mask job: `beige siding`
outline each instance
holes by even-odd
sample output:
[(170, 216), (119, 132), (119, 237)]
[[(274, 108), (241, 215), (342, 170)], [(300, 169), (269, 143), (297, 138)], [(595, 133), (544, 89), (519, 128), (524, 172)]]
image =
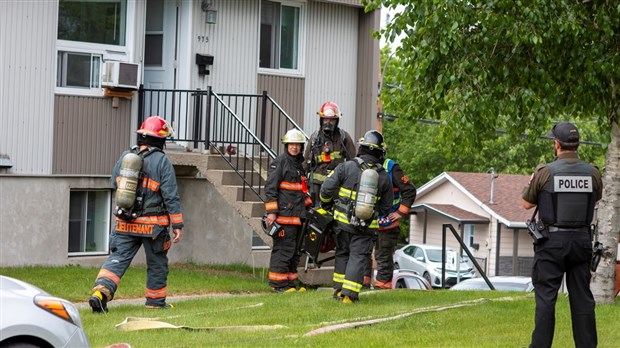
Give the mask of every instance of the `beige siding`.
[(53, 174), (110, 174), (114, 164), (123, 150), (129, 148), (130, 110), (130, 100), (120, 99), (118, 108), (112, 108), (112, 98), (102, 98), (71, 96), (59, 96), (56, 99), (54, 110), (54, 119)]
[(53, 99), (55, 79), (57, 16), (49, 14), (57, 13), (58, 1), (40, 1), (24, 0), (22, 1), (0, 1), (0, 85), (2, 86), (0, 94), (0, 129), (4, 130), (0, 140), (0, 154), (9, 155), (14, 167), (8, 170), (0, 170), (0, 173), (29, 174), (50, 174), (52, 170), (51, 154), (52, 150)]
[(276, 101), (299, 126), (303, 128), (304, 92), (304, 79), (300, 78), (287, 77), (262, 74), (258, 76), (258, 87), (256, 92), (261, 95), (264, 90)]

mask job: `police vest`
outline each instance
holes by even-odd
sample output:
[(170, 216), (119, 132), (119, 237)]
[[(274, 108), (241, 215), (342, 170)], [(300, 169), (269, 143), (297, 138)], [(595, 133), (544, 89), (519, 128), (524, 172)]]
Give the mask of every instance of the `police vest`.
[(539, 195), (538, 203), (540, 219), (546, 224), (561, 227), (584, 227), (589, 226), (593, 218), (594, 207), (596, 198), (596, 189), (592, 174), (592, 166), (582, 161), (572, 163), (561, 160), (546, 164), (550, 174), (550, 178)]

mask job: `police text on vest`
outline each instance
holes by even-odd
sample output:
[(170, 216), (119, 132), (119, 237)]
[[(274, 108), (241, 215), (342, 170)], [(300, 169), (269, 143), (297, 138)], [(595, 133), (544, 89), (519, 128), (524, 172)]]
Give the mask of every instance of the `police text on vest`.
[(554, 176), (554, 192), (593, 192), (593, 185), (591, 176)]

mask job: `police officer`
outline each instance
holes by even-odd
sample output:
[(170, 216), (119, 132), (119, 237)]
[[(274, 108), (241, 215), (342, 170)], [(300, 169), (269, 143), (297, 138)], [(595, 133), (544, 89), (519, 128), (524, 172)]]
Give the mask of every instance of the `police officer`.
[(140, 247), (144, 247), (147, 264), (146, 309), (168, 309), (173, 306), (166, 303), (167, 289), (168, 261), (167, 254), (171, 244), (169, 229), (171, 225), (173, 232), (172, 242), (179, 242), (182, 234), (183, 220), (174, 167), (163, 151), (167, 137), (172, 136), (172, 130), (168, 122), (158, 116), (151, 116), (144, 121), (138, 131), (137, 146), (123, 153), (114, 167), (110, 181), (112, 186), (116, 190), (119, 183), (123, 158), (129, 151), (137, 154), (143, 159), (136, 197), (142, 202), (134, 205), (135, 216), (126, 216), (117, 209), (116, 223), (110, 242), (111, 254), (102, 266), (95, 282), (89, 304), (95, 313), (107, 313), (107, 303), (113, 299), (121, 279)]
[[(370, 258), (378, 227), (377, 217), (388, 213), (392, 205), (393, 198), (392, 187), (388, 175), (381, 165), (385, 151), (384, 139), (380, 132), (373, 130), (366, 133), (359, 143), (358, 156), (354, 159), (341, 164), (327, 177), (320, 190), (321, 206), (327, 210), (334, 209), (334, 213), (336, 241), (335, 266), (333, 278), (334, 284), (334, 297), (341, 300), (345, 303), (351, 303), (359, 300), (359, 294), (362, 288), (365, 268), (367, 263)], [(376, 197), (365, 202), (374, 204), (370, 218), (361, 221), (356, 214), (356, 199), (360, 192), (360, 187), (362, 172), (369, 169), (377, 171), (378, 177), (373, 184), (376, 188)]]
[(555, 328), (555, 305), (563, 276), (566, 275), (566, 283), (569, 293), (574, 342), (577, 347), (596, 347), (597, 337), (594, 306), (595, 302), (590, 289), (592, 249), (590, 230), (595, 204), (602, 196), (602, 186), (601, 175), (597, 167), (579, 160), (577, 152), (579, 144), (579, 132), (574, 124), (560, 121), (547, 135), (554, 139), (555, 161), (547, 164), (538, 165), (523, 193), (520, 203), (526, 209), (537, 207), (540, 221), (547, 227), (542, 233), (545, 238), (533, 244), (535, 252), (532, 279), (535, 289), (536, 308), (535, 313), (535, 326), (530, 347), (551, 347)]
[[(297, 292), (297, 266), (299, 262), (300, 256), (296, 249), (297, 239), (301, 231), (302, 221), (306, 216), (306, 207), (312, 205), (307, 186), (307, 182), (302, 165), (303, 161), (302, 153), (306, 139), (303, 133), (295, 128), (287, 132), (281, 140), (286, 148), (285, 153), (279, 155), (271, 164), (268, 171), (268, 176), (265, 186), (266, 200), (265, 204), (266, 216), (265, 221), (269, 226), (276, 222), (283, 227), (273, 235), (273, 245), (271, 254), (268, 279), (273, 292)], [(301, 286), (298, 291), (306, 291)]]
[(354, 143), (349, 133), (338, 127), (341, 113), (337, 104), (328, 100), (328, 102), (323, 103), (318, 113), (320, 125), (319, 129), (312, 134), (309, 140), (309, 146), (305, 149), (304, 156), (304, 167), (309, 174), (312, 184), (311, 192), (313, 203), (319, 205), (318, 195), (322, 184), (329, 173), (339, 164), (355, 157), (356, 153)]
[(394, 197), (392, 207), (386, 216), (379, 218), (379, 230), (375, 247), (375, 257), (377, 274), (373, 286), (376, 289), (391, 289), (392, 285), (391, 281), (393, 276), (394, 267), (393, 256), (398, 239), (400, 235), (400, 229), (399, 220), (409, 215), (410, 208), (415, 200), (417, 192), (416, 188), (404, 173), (398, 163), (391, 159), (386, 158), (382, 166), (387, 172), (392, 184)]

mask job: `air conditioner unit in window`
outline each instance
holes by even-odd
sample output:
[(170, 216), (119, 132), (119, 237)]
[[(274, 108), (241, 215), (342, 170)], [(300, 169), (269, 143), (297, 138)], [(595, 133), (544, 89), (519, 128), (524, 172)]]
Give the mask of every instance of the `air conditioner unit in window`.
[(115, 88), (138, 89), (140, 84), (140, 64), (114, 61), (108, 61), (103, 64), (101, 76), (101, 87)]

